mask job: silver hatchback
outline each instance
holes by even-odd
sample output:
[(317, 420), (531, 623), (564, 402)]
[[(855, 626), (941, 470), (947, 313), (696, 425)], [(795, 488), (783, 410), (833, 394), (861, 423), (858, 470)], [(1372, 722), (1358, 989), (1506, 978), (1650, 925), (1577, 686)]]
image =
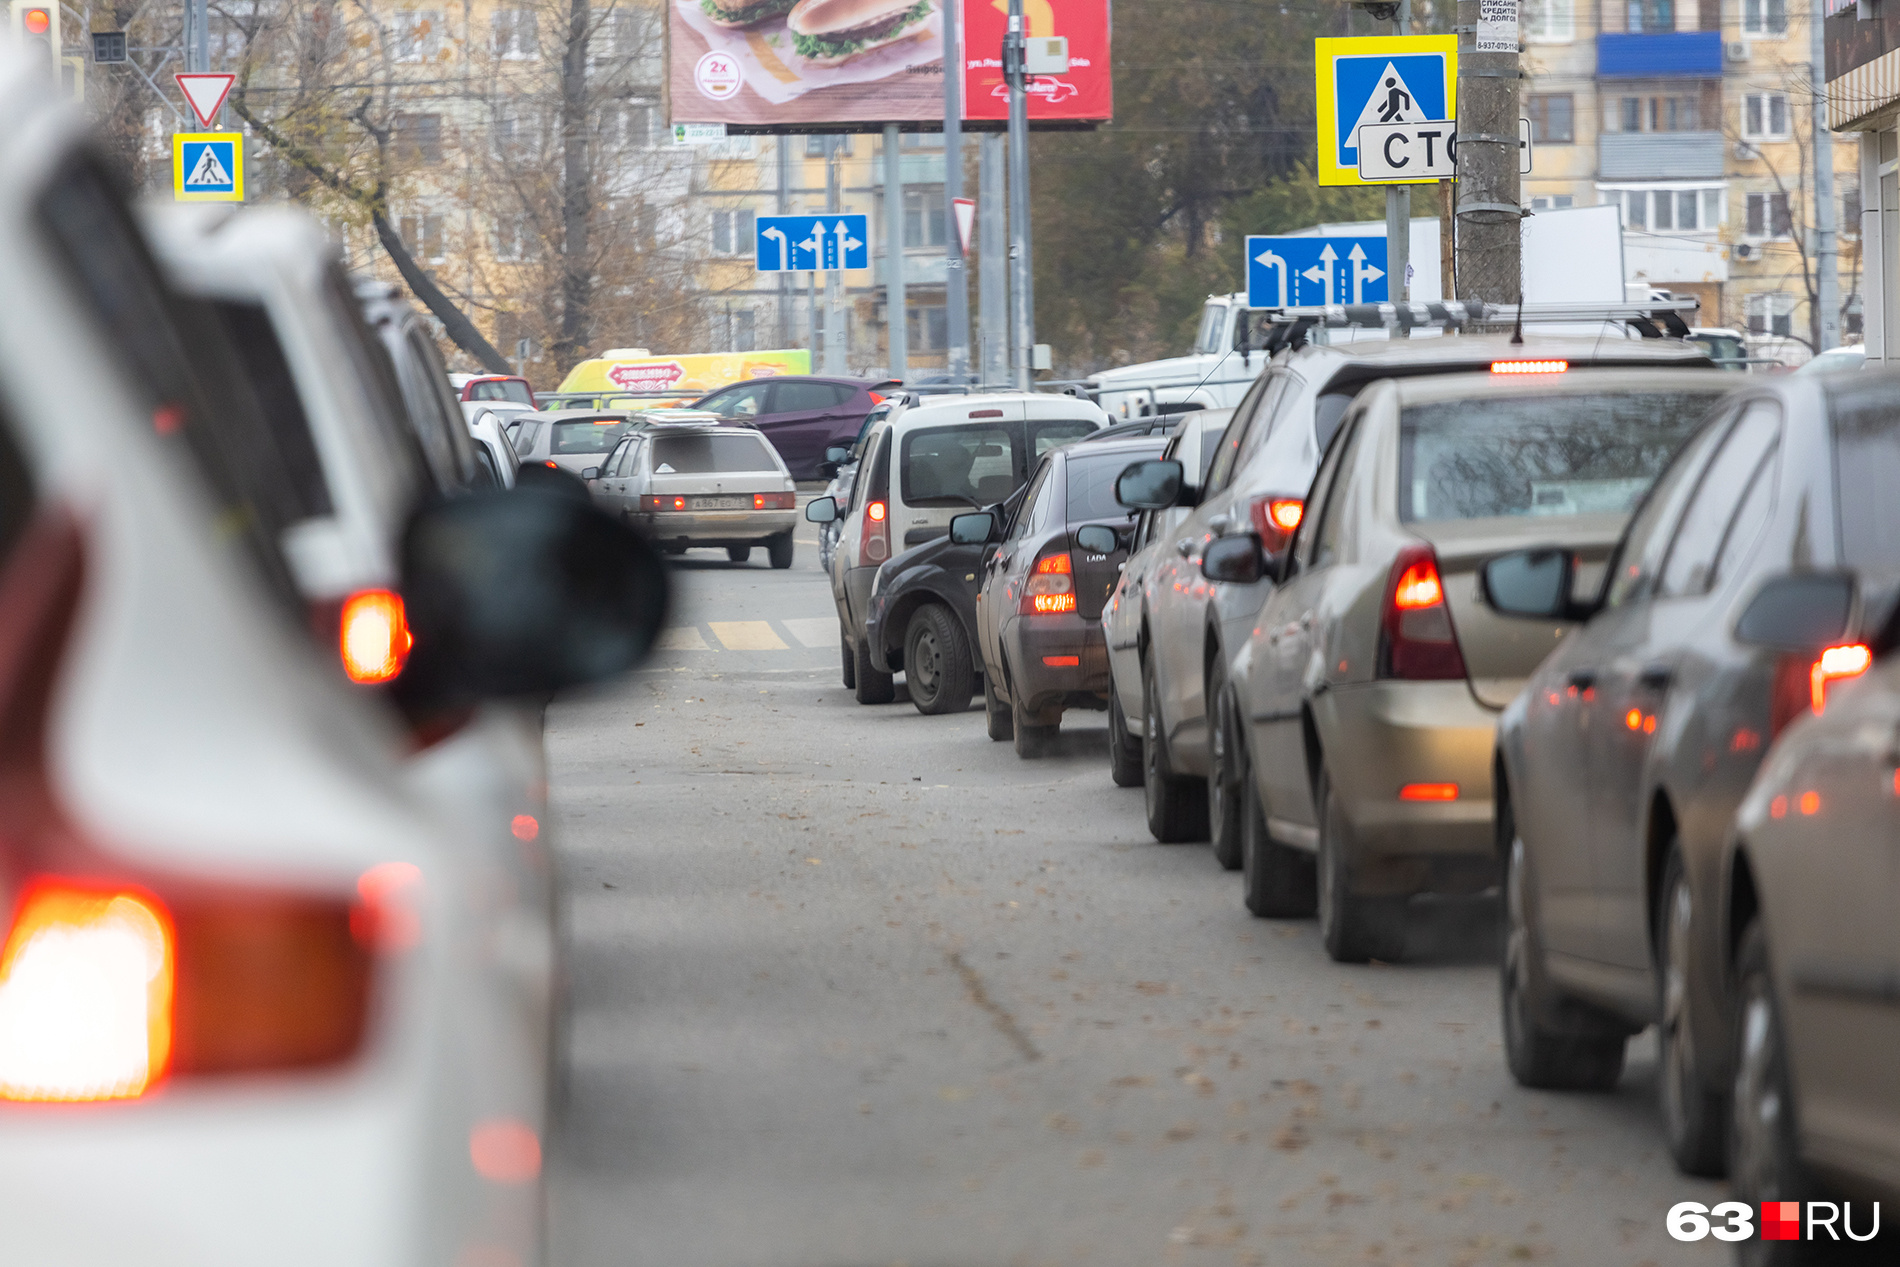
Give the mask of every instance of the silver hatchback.
[(754, 545), (765, 546), (773, 568), (789, 568), (793, 562), (796, 488), (783, 460), (761, 432), (751, 428), (696, 423), (652, 426), (625, 435), (600, 465), (584, 468), (582, 475), (598, 503), (642, 530), (667, 553), (679, 554), (692, 547), (724, 547), (733, 563), (746, 562)]

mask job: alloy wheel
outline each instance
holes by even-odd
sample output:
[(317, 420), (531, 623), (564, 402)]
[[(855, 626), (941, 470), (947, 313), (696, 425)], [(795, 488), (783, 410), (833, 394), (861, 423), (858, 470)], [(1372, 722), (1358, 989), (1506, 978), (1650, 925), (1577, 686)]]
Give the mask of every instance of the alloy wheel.
[(1738, 1194), (1745, 1194), (1751, 1202), (1771, 1201), (1783, 1196), (1788, 1185), (1780, 1167), (1780, 1137), (1785, 1128), (1779, 1066), (1778, 1037), (1765, 977), (1757, 976), (1745, 981), (1740, 1023), (1740, 1049), (1736, 1078), (1731, 1183)]

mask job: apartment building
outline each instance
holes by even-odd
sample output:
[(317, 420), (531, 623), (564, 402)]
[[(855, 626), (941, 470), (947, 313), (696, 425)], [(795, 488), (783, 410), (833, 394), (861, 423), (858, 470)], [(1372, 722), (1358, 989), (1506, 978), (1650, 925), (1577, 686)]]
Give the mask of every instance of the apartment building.
[[(1810, 30), (1806, 13), (1777, 0), (1532, 0), (1524, 9), (1525, 102), (1535, 141), (1535, 170), (1523, 179), (1527, 204), (1533, 209), (1612, 203), (1622, 210), (1627, 279), (1701, 299), (1700, 323), (1745, 329), (1759, 348), (1787, 360), (1805, 359), (1813, 284)], [(1858, 337), (1859, 179), (1856, 144), (1844, 138), (1831, 146), (1841, 235), (1840, 278), (1847, 309), (1842, 328), (1850, 340)]]
[(1900, 8), (1875, 0), (1852, 3), (1828, 0), (1825, 22), (1825, 80), (1829, 126), (1857, 146), (1859, 188), (1864, 191), (1859, 217), (1864, 253), (1863, 280), (1866, 332), (1865, 345), (1869, 361), (1900, 362), (1900, 130), (1900, 16)]

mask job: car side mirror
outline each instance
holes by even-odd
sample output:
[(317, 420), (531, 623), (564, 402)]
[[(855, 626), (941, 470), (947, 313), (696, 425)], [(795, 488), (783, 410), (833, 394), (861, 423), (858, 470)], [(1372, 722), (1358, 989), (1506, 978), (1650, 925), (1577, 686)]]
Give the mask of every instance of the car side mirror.
[(1840, 642), (1847, 636), (1856, 594), (1854, 578), (1843, 573), (1788, 573), (1767, 580), (1746, 606), (1734, 629), (1737, 640), (1747, 644), (1797, 652), (1809, 652)]
[(825, 461), (834, 464), (842, 464), (849, 460), (851, 451), (849, 446), (841, 446), (836, 445), (827, 447), (825, 451)]
[(839, 463), (828, 460), (816, 464), (815, 470), (819, 477), (828, 481), (836, 477), (839, 469)]
[(960, 514), (952, 518), (950, 525), (950, 536), (953, 543), (965, 545), (986, 545), (997, 537), (997, 521), (994, 515), (987, 511)]
[(585, 468), (582, 474), (583, 480), (590, 481), (598, 479), (601, 473), (601, 468), (597, 466)]
[(1213, 581), (1251, 584), (1266, 575), (1266, 559), (1261, 550), (1259, 541), (1251, 532), (1219, 538), (1207, 545), (1202, 556), (1201, 570), (1204, 577)]
[(812, 499), (805, 507), (805, 517), (808, 521), (822, 524), (836, 521), (839, 517), (836, 501), (833, 497), (821, 496)]
[(1480, 596), (1484, 602), (1502, 615), (1529, 619), (1556, 620), (1576, 619), (1580, 614), (1571, 599), (1575, 560), (1570, 551), (1545, 547), (1508, 553), (1489, 560), (1480, 570)]
[(1103, 525), (1093, 524), (1084, 526), (1076, 531), (1075, 538), (1077, 547), (1086, 552), (1105, 556), (1121, 549), (1121, 537), (1114, 529)]
[(1182, 463), (1169, 459), (1151, 459), (1134, 463), (1123, 470), (1116, 483), (1116, 499), (1124, 506), (1137, 510), (1158, 510), (1179, 504), (1185, 488), (1185, 473)]
[(400, 545), (401, 598), (413, 648), (392, 692), (412, 718), (467, 706), (483, 699), (541, 695), (614, 676), (643, 660), (664, 625), (668, 604), (667, 570), (659, 555), (638, 533), (584, 499), (547, 487), (475, 493), (426, 507), (410, 520)]

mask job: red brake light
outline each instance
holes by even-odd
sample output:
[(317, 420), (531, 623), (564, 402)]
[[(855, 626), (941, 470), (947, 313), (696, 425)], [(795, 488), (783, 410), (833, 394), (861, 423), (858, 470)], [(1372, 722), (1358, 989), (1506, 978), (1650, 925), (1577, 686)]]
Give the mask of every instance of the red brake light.
[(1836, 682), (1862, 676), (1872, 665), (1871, 649), (1863, 644), (1844, 644), (1827, 648), (1811, 661), (1804, 655), (1783, 655), (1778, 659), (1771, 688), (1770, 736), (1776, 736), (1791, 722), (1810, 710), (1818, 716), (1825, 711), (1828, 689)]
[(1249, 514), (1254, 531), (1268, 552), (1281, 550), (1296, 530), (1303, 516), (1303, 499), (1264, 494), (1249, 502)]
[(859, 566), (877, 566), (891, 556), (886, 502), (874, 500), (867, 504), (861, 526), (859, 553)]
[(23, 26), (26, 32), (31, 35), (43, 35), (48, 32), (50, 25), (50, 17), (47, 10), (35, 8), (27, 10), (23, 16)]
[(874, 406), (882, 404), (886, 398), (883, 394), (873, 391), (867, 393)]
[(754, 495), (753, 504), (753, 509), (790, 509), (795, 507), (795, 494), (787, 492), (779, 493), (762, 493)]
[(1061, 551), (1042, 556), (1036, 560), (1032, 574), (1026, 582), (1019, 612), (1026, 615), (1059, 614), (1071, 613), (1078, 609), (1072, 574), (1072, 560), (1068, 552)]
[(1819, 716), (1825, 709), (1827, 687), (1833, 682), (1857, 677), (1865, 673), (1872, 664), (1871, 648), (1861, 644), (1827, 647), (1810, 668), (1810, 693), (1812, 710)]
[(1383, 677), (1417, 680), (1446, 680), (1466, 677), (1466, 669), (1444, 597), (1444, 588), (1432, 546), (1421, 542), (1401, 550), (1390, 571), (1382, 618), (1380, 672)]
[(881, 523), (885, 520), (887, 512), (886, 504), (880, 502), (871, 502), (867, 509), (867, 517), (873, 521)]
[(1541, 374), (1566, 372), (1568, 368), (1568, 360), (1556, 359), (1545, 359), (1541, 360), (1505, 360), (1492, 362), (1490, 369), (1493, 374)]
[(1042, 557), (1036, 561), (1035, 572), (1042, 575), (1057, 574), (1068, 575), (1072, 573), (1072, 561), (1070, 555), (1066, 552)]
[(552, 460), (545, 460), (544, 465), (550, 469), (559, 470), (560, 468), (558, 463)]
[(1066, 656), (1045, 656), (1041, 658), (1045, 666), (1054, 667), (1079, 667), (1079, 655), (1068, 655)]
[(389, 590), (366, 590), (350, 595), (343, 604), (340, 621), (340, 651), (346, 675), (354, 682), (372, 684), (390, 681), (400, 674), (414, 641), (407, 627), (403, 599)]
[(1399, 799), (1403, 801), (1418, 802), (1450, 802), (1458, 800), (1460, 788), (1456, 782), (1447, 783), (1414, 783), (1403, 785), (1399, 791)]

